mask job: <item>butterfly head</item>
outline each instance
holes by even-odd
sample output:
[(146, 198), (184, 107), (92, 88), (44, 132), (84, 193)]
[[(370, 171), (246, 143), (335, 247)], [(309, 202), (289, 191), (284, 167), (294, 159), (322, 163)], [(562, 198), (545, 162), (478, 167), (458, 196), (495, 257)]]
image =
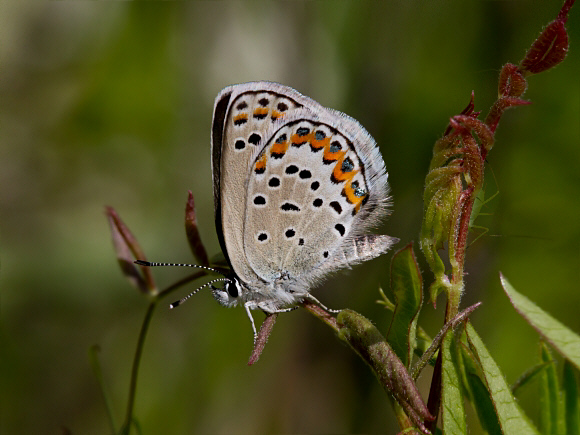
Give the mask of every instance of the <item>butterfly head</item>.
[(244, 291), (238, 279), (234, 277), (229, 277), (225, 282), (224, 288), (219, 288), (212, 285), (212, 294), (219, 304), (226, 307), (232, 307), (237, 306), (240, 301)]

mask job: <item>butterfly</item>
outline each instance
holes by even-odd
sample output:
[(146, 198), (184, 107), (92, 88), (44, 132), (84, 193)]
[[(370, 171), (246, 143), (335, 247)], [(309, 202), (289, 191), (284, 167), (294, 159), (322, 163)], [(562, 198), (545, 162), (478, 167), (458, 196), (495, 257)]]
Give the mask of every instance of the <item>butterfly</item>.
[[(243, 305), (252, 324), (255, 339), (257, 335), (251, 310), (259, 309), (268, 314), (290, 311), (304, 300), (309, 300), (325, 308), (309, 291), (324, 278), (333, 272), (376, 257), (386, 252), (398, 239), (385, 235), (367, 234), (387, 214), (390, 201), (385, 164), (375, 140), (356, 120), (338, 111), (327, 108), (289, 87), (273, 82), (259, 81), (228, 86), (216, 96), (213, 114), (211, 144), (215, 223), (220, 245), (231, 270), (224, 278), (210, 281), (213, 296), (224, 307)], [(139, 262), (144, 265), (170, 265), (166, 263)], [(171, 305), (177, 306), (200, 289)], [(212, 285), (218, 281), (225, 281), (223, 289)]]

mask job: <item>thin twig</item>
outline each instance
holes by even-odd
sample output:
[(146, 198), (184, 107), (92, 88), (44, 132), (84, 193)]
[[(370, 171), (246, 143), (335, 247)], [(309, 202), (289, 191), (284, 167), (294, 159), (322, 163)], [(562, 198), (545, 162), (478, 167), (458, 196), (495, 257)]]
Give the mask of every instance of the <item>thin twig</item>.
[(141, 328), (133, 361), (129, 391), (129, 396), (128, 400), (125, 420), (122, 428), (121, 433), (125, 435), (129, 434), (132, 423), (137, 381), (139, 366), (149, 325), (153, 314), (159, 300), (160, 299), (156, 298), (151, 300), (146, 312)]

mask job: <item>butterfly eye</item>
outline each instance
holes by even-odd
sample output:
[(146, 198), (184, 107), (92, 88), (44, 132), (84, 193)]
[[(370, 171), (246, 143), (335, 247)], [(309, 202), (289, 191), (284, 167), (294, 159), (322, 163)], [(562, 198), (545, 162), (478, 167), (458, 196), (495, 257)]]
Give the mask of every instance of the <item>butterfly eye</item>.
[(225, 285), (225, 289), (231, 297), (236, 298), (240, 295), (239, 294), (236, 284), (235, 286), (235, 283), (227, 282)]

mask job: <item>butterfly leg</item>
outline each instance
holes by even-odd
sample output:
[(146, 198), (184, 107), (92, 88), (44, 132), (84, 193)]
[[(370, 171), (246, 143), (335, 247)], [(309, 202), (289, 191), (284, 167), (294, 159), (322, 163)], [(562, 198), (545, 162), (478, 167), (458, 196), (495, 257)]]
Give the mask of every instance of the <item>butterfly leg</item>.
[[(254, 337), (254, 344), (256, 342), (258, 335), (254, 320), (251, 311), (252, 308), (256, 308), (255, 302), (250, 301), (243, 304), (246, 311), (247, 315), (250, 320), (252, 326)], [(298, 306), (282, 309), (278, 309), (274, 311), (269, 310), (262, 307), (258, 304), (258, 308), (262, 309), (266, 314), (273, 314), (284, 313), (292, 311), (298, 308)]]
[(319, 301), (319, 300), (309, 293), (303, 298), (306, 299), (316, 304), (322, 308), (329, 313), (337, 314), (342, 310), (337, 310), (331, 309), (327, 307)]
[(299, 306), (295, 306), (293, 307), (281, 309), (276, 310), (275, 313), (284, 313), (296, 310), (298, 307)]
[(244, 304), (244, 305), (247, 315), (250, 320), (254, 336), (254, 343), (256, 343), (257, 337), (258, 336), (253, 317), (250, 310), (250, 307), (256, 304), (250, 301), (249, 301)]

